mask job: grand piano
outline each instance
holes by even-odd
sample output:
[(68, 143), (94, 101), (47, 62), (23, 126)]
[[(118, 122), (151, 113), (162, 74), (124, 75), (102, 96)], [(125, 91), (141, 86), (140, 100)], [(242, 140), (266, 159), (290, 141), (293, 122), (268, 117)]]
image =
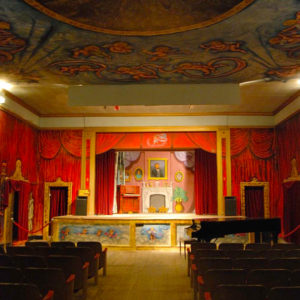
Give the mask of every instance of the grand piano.
[(278, 235), (281, 231), (281, 218), (250, 218), (244, 218), (242, 219), (212, 219), (200, 220), (200, 224), (196, 222), (197, 220), (193, 220), (193, 225), (188, 228), (191, 232), (191, 236), (198, 239), (198, 241), (203, 241), (210, 242), (212, 239), (222, 237), (229, 234), (244, 233), (255, 233), (255, 242), (259, 242), (263, 241), (263, 236), (270, 236), (275, 244), (278, 240)]

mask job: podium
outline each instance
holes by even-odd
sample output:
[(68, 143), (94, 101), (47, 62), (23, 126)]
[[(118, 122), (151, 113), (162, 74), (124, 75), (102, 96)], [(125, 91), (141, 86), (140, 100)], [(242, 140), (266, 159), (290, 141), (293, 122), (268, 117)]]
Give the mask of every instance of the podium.
[(141, 197), (140, 190), (140, 186), (125, 185), (121, 185), (119, 186), (118, 187), (118, 200), (119, 205), (118, 209), (118, 213), (122, 214), (123, 213), (139, 213), (140, 211), (140, 201)]

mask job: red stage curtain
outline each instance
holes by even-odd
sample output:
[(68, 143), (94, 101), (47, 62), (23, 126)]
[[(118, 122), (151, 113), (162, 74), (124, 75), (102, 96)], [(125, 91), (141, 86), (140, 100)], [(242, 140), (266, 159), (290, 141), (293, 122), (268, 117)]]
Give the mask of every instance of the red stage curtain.
[[(284, 184), (284, 231), (286, 235), (288, 233), (297, 227), (300, 223), (300, 182), (299, 181), (295, 182), (288, 182)], [(300, 244), (300, 229), (290, 236), (291, 237), (286, 238), (287, 241), (295, 243)]]
[(274, 129), (231, 129), (231, 143), (232, 191), (232, 195), (237, 196), (237, 212), (240, 213), (240, 182), (249, 182), (254, 176), (260, 181), (269, 182), (270, 188), (270, 215), (273, 217), (278, 216), (282, 216), (282, 203), (280, 200), (280, 186), (278, 174), (278, 167), (274, 149), (275, 141)]
[(263, 218), (264, 216), (264, 192), (263, 187), (246, 187), (245, 190), (245, 203), (246, 217), (257, 218)]
[(190, 133), (182, 132), (174, 133), (98, 133), (96, 139), (96, 154), (103, 153), (111, 149), (123, 150), (148, 149), (163, 149), (167, 150), (175, 149), (173, 150), (182, 149), (193, 149), (200, 148), (208, 152), (216, 153), (216, 132), (196, 132)]
[(113, 213), (114, 188), (115, 180), (115, 150), (111, 150), (101, 154), (96, 155), (96, 180), (95, 187), (96, 185), (95, 202), (95, 214), (103, 214), (108, 215)]
[(51, 198), (50, 209), (50, 220), (54, 217), (56, 216), (60, 216), (67, 215), (67, 188), (61, 187), (55, 187), (51, 188), (50, 189)]
[(217, 214), (217, 176), (216, 155), (207, 152), (201, 149), (197, 149), (195, 152), (195, 173), (194, 178), (195, 182), (194, 186), (195, 208), (196, 214)]
[[(28, 208), (29, 196), (32, 191), (32, 188), (30, 183), (25, 182), (21, 181), (9, 180), (7, 181), (8, 189), (7, 187), (8, 193), (15, 192), (19, 192), (19, 200), (18, 219), (18, 223), (23, 227), (27, 229), (28, 229)], [(27, 240), (28, 234), (28, 232), (19, 228), (18, 229), (18, 240)]]

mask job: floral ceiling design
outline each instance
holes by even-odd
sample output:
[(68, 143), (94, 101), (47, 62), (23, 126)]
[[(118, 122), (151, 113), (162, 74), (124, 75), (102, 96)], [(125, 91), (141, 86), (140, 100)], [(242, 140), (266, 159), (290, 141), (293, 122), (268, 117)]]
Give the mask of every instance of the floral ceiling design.
[(92, 0), (57, 1), (43, 0), (0, 0), (0, 75), (8, 76), (11, 81), (32, 83), (97, 84), (126, 83), (198, 83), (241, 82), (260, 79), (275, 80), (285, 80), (298, 76), (300, 72), (300, 0), (218, 0), (214, 1), (202, 0), (151, 0), (147, 1), (129, 0), (124, 1)]

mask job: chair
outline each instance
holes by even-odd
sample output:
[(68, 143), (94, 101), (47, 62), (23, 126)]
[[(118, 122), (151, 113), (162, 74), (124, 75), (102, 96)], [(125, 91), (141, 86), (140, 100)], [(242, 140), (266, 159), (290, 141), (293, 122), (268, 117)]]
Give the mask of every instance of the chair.
[(289, 280), (291, 273), (289, 270), (281, 269), (262, 269), (258, 270), (252, 270), (248, 273), (247, 278), (247, 283), (250, 284), (258, 284), (262, 285), (268, 290), (276, 286), (288, 286), (289, 284)]
[(215, 290), (218, 285), (223, 284), (245, 284), (246, 282), (246, 276), (247, 274), (245, 270), (239, 269), (241, 270), (235, 269), (236, 270), (230, 269), (210, 269), (205, 273), (203, 275), (203, 283), (197, 283), (199, 284), (198, 291), (199, 289), (200, 299), (202, 299), (204, 295), (205, 300), (206, 299), (210, 299), (211, 297), (212, 292)]
[(34, 249), (30, 247), (22, 246), (8, 246), (7, 249), (7, 254), (12, 256), (17, 255), (33, 255), (34, 253)]
[(195, 257), (224, 257), (225, 255), (224, 251), (223, 250), (209, 249), (199, 249), (194, 253)]
[(283, 258), (282, 258), (270, 260), (270, 268), (286, 269), (293, 270), (300, 269), (300, 258), (293, 257), (295, 258), (290, 257), (286, 258), (287, 257)]
[(264, 250), (271, 249), (271, 245), (266, 243), (249, 243), (245, 245), (245, 249), (248, 250), (250, 249), (255, 251), (258, 250)]
[(51, 255), (47, 257), (48, 267), (53, 268), (59, 268), (63, 270), (67, 279), (69, 276), (73, 274), (75, 275), (74, 290), (76, 293), (78, 290), (82, 290), (82, 293), (83, 299), (86, 299), (87, 293), (88, 266), (88, 264), (86, 264), (82, 265), (82, 263), (81, 259), (77, 256), (55, 255)]
[(292, 271), (290, 281), (290, 285), (293, 286), (300, 286), (300, 269)]
[(11, 256), (0, 254), (0, 266), (14, 266), (13, 260)]
[(30, 267), (44, 268), (47, 267), (47, 263), (44, 257), (32, 255), (14, 255), (13, 258), (14, 265), (22, 269)]
[(269, 264), (268, 260), (264, 258), (236, 258), (238, 259), (233, 259), (233, 268), (242, 269), (244, 269), (248, 271), (254, 269), (264, 269), (268, 268)]
[(300, 286), (291, 286), (289, 287), (275, 287), (270, 290), (268, 297), (269, 300), (280, 300), (284, 299), (293, 300), (298, 300), (300, 296)]
[(26, 243), (25, 241), (25, 246), (28, 247), (48, 247), (50, 246), (48, 242), (46, 241), (27, 241)]
[(255, 251), (258, 255), (267, 259), (275, 259), (280, 258), (285, 256), (285, 252), (287, 251), (280, 249), (274, 249), (272, 248), (270, 249), (258, 251)]
[(1, 245), (0, 247), (0, 254), (5, 254), (5, 251), (3, 247)]
[(218, 247), (219, 250), (244, 250), (244, 244), (242, 243), (220, 243)]
[(300, 249), (296, 249), (292, 250), (289, 250), (285, 251), (285, 257), (300, 257)]
[[(256, 251), (250, 250), (225, 250), (223, 251), (224, 255), (224, 256), (229, 257), (233, 259), (238, 258), (254, 258), (258, 256)], [(218, 251), (222, 251), (223, 250), (218, 250)]]
[(189, 277), (191, 273), (191, 271), (190, 273), (192, 262), (192, 258), (193, 260), (196, 251), (202, 249), (215, 249), (217, 248), (215, 243), (205, 243), (196, 241), (196, 242), (191, 244), (191, 247), (190, 252), (188, 248), (188, 257), (187, 272)]
[(49, 290), (54, 290), (54, 300), (72, 300), (73, 296), (74, 284), (75, 276), (71, 275), (66, 279), (65, 275), (62, 269), (54, 268), (26, 268), (24, 271), (25, 278), (28, 283), (32, 283), (38, 286), (39, 289), (42, 294)]
[(272, 245), (272, 249), (276, 249), (289, 250), (300, 249), (300, 245), (295, 244), (291, 243), (277, 243)]
[(51, 247), (75, 247), (75, 243), (71, 241), (58, 241), (54, 242), (51, 242)]
[(215, 300), (227, 300), (231, 299), (242, 300), (265, 300), (266, 295), (266, 291), (264, 287), (261, 285), (223, 285), (223, 284), (218, 286), (212, 294), (212, 299)]
[(200, 258), (196, 258), (195, 261), (192, 266), (191, 281), (191, 285), (194, 289), (194, 294), (195, 298), (198, 292), (198, 283), (204, 282), (203, 281), (203, 274), (209, 270), (210, 269), (231, 269), (232, 267), (232, 260), (228, 258), (222, 258), (218, 257), (216, 258), (206, 257), (202, 257)]
[(100, 242), (90, 241), (82, 241), (84, 242), (79, 242), (77, 243), (77, 247), (87, 247), (92, 248), (96, 256), (97, 252), (100, 256), (99, 259), (99, 269), (103, 268), (103, 276), (106, 276), (107, 268), (107, 248), (104, 248), (104, 250), (102, 250), (102, 246)]
[(23, 278), (23, 273), (22, 275), (21, 269), (14, 267), (5, 266), (1, 266), (0, 269), (0, 282), (5, 283), (18, 283), (22, 282)]
[(0, 283), (0, 300), (21, 300), (19, 299), (26, 300), (49, 300), (53, 299), (53, 291), (48, 291), (46, 295), (42, 296), (39, 291), (37, 286), (32, 284), (24, 283)]

